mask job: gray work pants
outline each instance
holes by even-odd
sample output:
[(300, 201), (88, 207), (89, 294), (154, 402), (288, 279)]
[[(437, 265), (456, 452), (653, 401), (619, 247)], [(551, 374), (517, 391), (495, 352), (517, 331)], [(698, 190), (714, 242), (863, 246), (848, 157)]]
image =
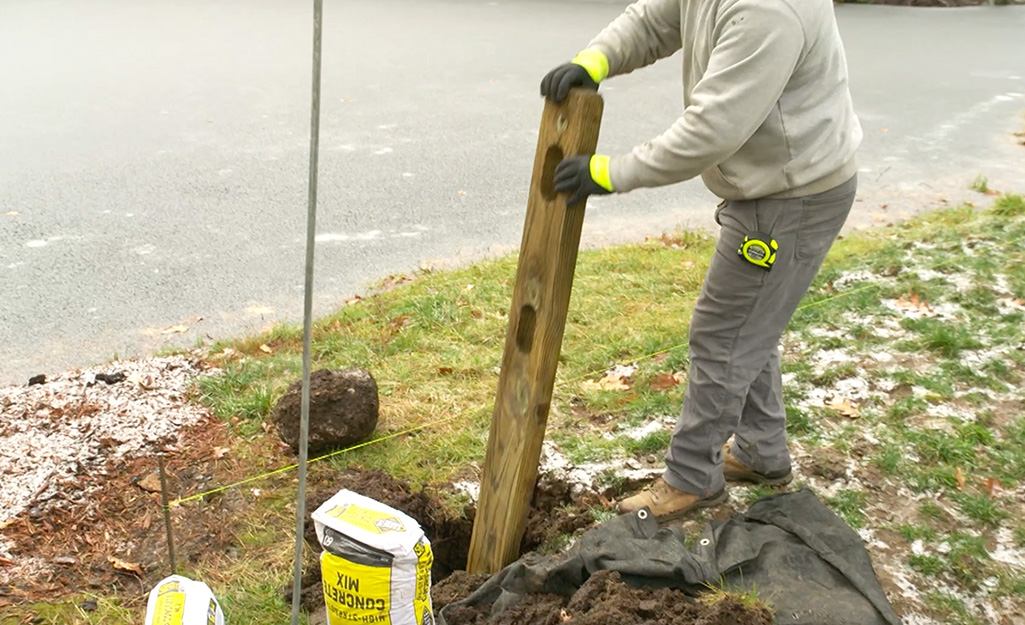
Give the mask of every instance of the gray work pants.
[[(693, 313), (689, 335), (690, 361), (687, 389), (682, 411), (667, 453), (664, 478), (671, 487), (693, 494), (712, 495), (724, 487), (722, 447), (732, 434), (736, 436), (731, 452), (747, 466), (762, 473), (789, 469), (778, 343), (782, 334), (850, 212), (858, 183), (855, 177), (835, 188), (817, 195), (791, 199), (767, 199), (723, 202), (715, 215), (721, 227), (716, 250)], [(746, 234), (757, 231), (771, 234), (780, 246), (771, 272), (746, 261), (736, 253)]]

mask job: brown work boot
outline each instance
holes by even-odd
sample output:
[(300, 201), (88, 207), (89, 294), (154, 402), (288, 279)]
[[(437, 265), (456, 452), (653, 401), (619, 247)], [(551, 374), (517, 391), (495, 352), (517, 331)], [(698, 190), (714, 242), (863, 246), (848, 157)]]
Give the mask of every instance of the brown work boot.
[(678, 490), (667, 484), (663, 478), (659, 478), (641, 492), (620, 502), (618, 508), (620, 513), (631, 513), (646, 507), (650, 510), (653, 516), (660, 521), (671, 520), (681, 517), (699, 508), (715, 506), (726, 500), (726, 490), (724, 489), (713, 495), (706, 497), (685, 492)]
[(728, 444), (723, 449), (724, 460), (723, 469), (724, 476), (727, 481), (769, 485), (770, 486), (782, 486), (791, 482), (793, 478), (792, 470), (788, 468), (787, 470), (765, 473), (760, 473), (746, 466), (733, 455)]

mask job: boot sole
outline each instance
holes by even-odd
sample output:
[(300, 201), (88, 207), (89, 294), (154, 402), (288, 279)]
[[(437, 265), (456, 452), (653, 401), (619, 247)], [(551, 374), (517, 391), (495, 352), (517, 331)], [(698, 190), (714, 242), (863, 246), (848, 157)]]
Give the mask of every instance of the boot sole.
[(713, 507), (721, 504), (726, 501), (728, 494), (725, 487), (720, 493), (710, 498), (701, 500), (681, 510), (662, 516), (655, 517), (659, 523), (680, 519), (697, 510), (703, 508)]
[(788, 485), (793, 479), (792, 471), (785, 475), (777, 478), (770, 478), (760, 474), (752, 472), (738, 473), (730, 473), (724, 472), (725, 479), (729, 482), (741, 482), (759, 485), (778, 486)]

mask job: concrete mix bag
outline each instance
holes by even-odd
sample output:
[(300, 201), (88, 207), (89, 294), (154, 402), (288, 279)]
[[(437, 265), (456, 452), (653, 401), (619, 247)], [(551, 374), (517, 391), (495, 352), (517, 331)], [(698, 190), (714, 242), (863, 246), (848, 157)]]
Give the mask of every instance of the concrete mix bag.
[(191, 580), (181, 576), (173, 575), (161, 581), (151, 592), (149, 596), (145, 625), (224, 625), (224, 617), (220, 607), (209, 587), (204, 583)]
[(433, 555), (429, 541), (416, 520), (401, 512), (374, 500), (348, 490), (341, 490), (312, 514), (318, 539), (324, 549), (321, 560), (324, 593), (329, 625), (434, 625), (430, 593)]

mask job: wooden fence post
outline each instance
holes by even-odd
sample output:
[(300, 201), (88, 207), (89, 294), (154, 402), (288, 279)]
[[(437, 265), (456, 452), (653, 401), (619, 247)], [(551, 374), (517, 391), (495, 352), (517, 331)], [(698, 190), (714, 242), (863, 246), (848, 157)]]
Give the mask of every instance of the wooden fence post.
[(467, 565), (469, 573), (494, 573), (517, 558), (536, 479), (568, 308), (586, 203), (566, 207), (568, 194), (553, 192), (554, 167), (565, 157), (595, 153), (603, 108), (603, 98), (593, 91), (575, 88), (560, 105), (546, 99), (541, 121), (503, 359), (499, 379), (480, 494)]

